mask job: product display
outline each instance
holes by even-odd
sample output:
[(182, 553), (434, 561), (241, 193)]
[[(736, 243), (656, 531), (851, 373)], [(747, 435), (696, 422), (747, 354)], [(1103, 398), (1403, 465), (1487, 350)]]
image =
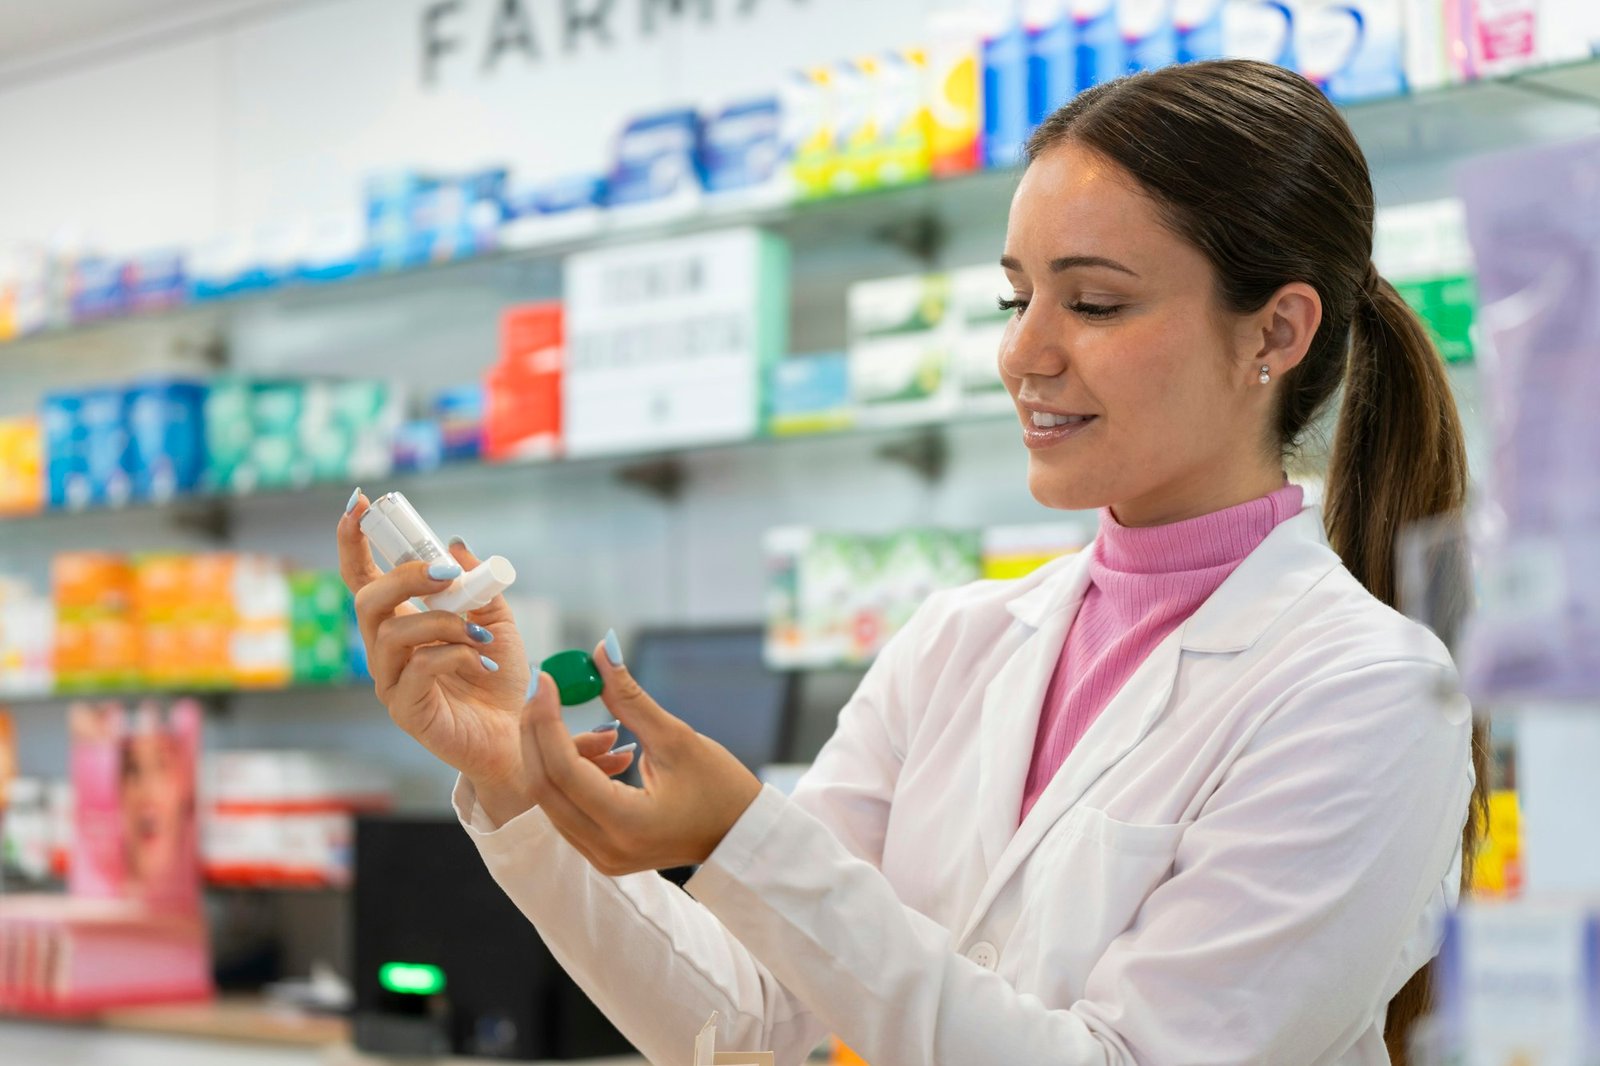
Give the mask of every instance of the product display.
[(1443, 356), (1450, 362), (1466, 362), (1474, 358), (1477, 315), (1476, 278), (1467, 237), (1464, 210), (1460, 201), (1452, 199), (1408, 205), (1380, 211), (1375, 224), (1373, 262), (1426, 323)]
[(564, 368), (565, 354), (563, 305), (553, 302), (512, 307), (502, 314), (500, 360), (486, 373), (483, 388), (483, 455), (491, 461), (552, 458), (562, 453)]
[(393, 804), (391, 783), (380, 769), (362, 762), (322, 752), (287, 750), (283, 751), (228, 751), (208, 756), (204, 764), (206, 807), (202, 821), (201, 860), (207, 883), (261, 887), (347, 887), (353, 873), (353, 826), (358, 815), (387, 812)]
[(319, 684), (344, 683), (364, 674), (364, 665), (352, 659), (353, 606), (341, 579), (333, 572), (289, 570), (278, 559), (254, 553), (142, 553), (131, 557), (113, 553), (60, 553), (52, 559), (52, 599), (33, 598), (17, 582), (0, 583), (0, 661), (17, 667), (6, 671), (5, 691), (22, 694), (188, 689), (282, 688), (292, 683)]
[(870, 661), (932, 592), (986, 577), (1015, 578), (1083, 546), (1093, 531), (1072, 523), (973, 530), (911, 529), (883, 536), (786, 527), (769, 530), (763, 544), (767, 567), (765, 660), (773, 668), (833, 667)]

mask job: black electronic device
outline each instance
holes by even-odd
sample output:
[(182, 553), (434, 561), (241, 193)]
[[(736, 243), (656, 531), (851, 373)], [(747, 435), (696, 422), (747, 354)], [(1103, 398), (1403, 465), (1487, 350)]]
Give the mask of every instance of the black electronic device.
[(400, 1056), (473, 1056), (504, 1059), (570, 1059), (632, 1053), (633, 1049), (558, 965), (530, 923), (491, 878), (468, 835), (453, 818), (378, 816), (357, 819), (355, 842), (355, 884), (352, 892), (355, 984), (354, 1043), (363, 1052)]
[(627, 667), (643, 689), (670, 713), (724, 746), (751, 770), (789, 758), (795, 690), (793, 673), (769, 669), (763, 658), (765, 634), (761, 625), (688, 628), (645, 628), (634, 634), (627, 649)]

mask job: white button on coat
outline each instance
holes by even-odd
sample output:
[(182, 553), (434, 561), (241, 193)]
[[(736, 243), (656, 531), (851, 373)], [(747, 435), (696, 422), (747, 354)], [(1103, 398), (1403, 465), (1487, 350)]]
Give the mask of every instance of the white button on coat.
[(837, 731), (791, 798), (765, 788), (687, 885), (694, 899), (652, 873), (613, 879), (597, 874), (536, 808), (496, 829), (460, 782), (455, 803), (492, 873), (582, 986), (653, 1062), (679, 1062), (712, 1009), (721, 1013), (729, 1046), (773, 1048), (780, 1063), (799, 1063), (826, 1032), (836, 1033), (875, 1066), (1022, 1063), (1085, 1066), (1186, 1063), (1369, 1066), (1388, 1062), (1381, 1033), (1387, 1000), (1437, 950), (1442, 916), (1455, 898), (1461, 831), (1471, 788), (1469, 711), (1445, 649), (1426, 631), (1369, 597), (1324, 542), (1320, 514), (1310, 507), (1278, 526), (1198, 610), (1150, 654), (1085, 734), (1019, 827), (1022, 795), (1045, 690), (1087, 582), (1085, 551), (1014, 582), (982, 582), (932, 597), (883, 653), (841, 715)]

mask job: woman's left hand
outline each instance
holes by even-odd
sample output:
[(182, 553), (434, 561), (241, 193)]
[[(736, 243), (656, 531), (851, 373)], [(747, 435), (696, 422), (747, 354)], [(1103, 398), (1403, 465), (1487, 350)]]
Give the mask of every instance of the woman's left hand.
[(603, 680), (602, 703), (638, 739), (643, 789), (613, 780), (593, 762), (580, 756), (563, 720), (555, 681), (544, 673), (525, 718), (550, 786), (540, 805), (560, 833), (602, 873), (613, 876), (703, 863), (761, 790), (761, 783), (725, 748), (665, 711), (642, 690), (625, 667), (612, 664), (602, 643), (593, 655)]

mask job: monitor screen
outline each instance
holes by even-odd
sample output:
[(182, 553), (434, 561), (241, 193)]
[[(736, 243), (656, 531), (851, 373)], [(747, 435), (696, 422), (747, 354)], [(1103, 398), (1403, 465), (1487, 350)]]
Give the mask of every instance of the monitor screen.
[(724, 746), (752, 770), (787, 758), (788, 724), (793, 676), (767, 667), (763, 660), (764, 631), (760, 626), (695, 629), (645, 629), (636, 634), (627, 653), (628, 667), (643, 688), (666, 710)]

